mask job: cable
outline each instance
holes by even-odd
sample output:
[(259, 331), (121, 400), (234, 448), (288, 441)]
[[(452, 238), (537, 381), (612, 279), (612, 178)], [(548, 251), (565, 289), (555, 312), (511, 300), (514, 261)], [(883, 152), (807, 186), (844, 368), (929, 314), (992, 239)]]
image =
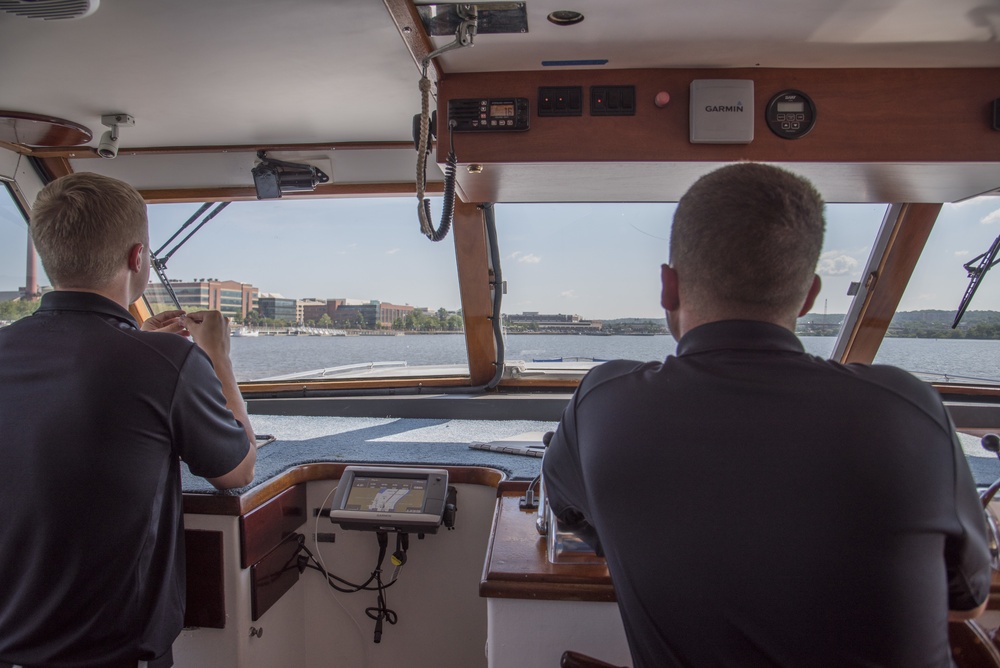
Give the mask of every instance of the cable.
[(457, 29), (454, 41), (433, 51), (422, 60), (422, 68), (419, 89), (421, 93), (421, 103), (420, 126), (417, 149), (418, 157), (416, 176), (416, 187), (418, 203), (418, 214), (423, 234), (433, 241), (437, 242), (445, 238), (453, 220), (457, 159), (454, 152), (453, 129), (455, 125), (454, 121), (449, 121), (449, 154), (446, 161), (444, 194), (445, 198), (445, 206), (439, 228), (435, 230), (431, 222), (430, 207), (429, 201), (424, 197), (426, 188), (426, 162), (429, 151), (430, 117), (429, 111), (431, 82), (427, 75), (431, 61), (440, 54), (458, 48), (472, 46), (478, 29), (478, 11), (475, 5), (458, 5), (456, 11), (462, 20)]
[[(358, 637), (362, 650), (363, 665), (368, 667), (369, 663), (368, 649), (363, 630), (357, 620), (340, 600), (334, 592), (332, 588), (326, 588), (332, 598), (353, 623), (357, 631)], [(328, 573), (319, 543), (318, 538), (318, 529), (319, 519), (322, 515), (319, 511), (316, 516), (316, 520), (314, 524), (314, 542), (321, 566), (324, 574)], [(336, 491), (340, 483), (337, 483), (325, 498), (319, 509), (326, 508), (331, 498)]]
[[(383, 585), (381, 578), (381, 568), (387, 549), (387, 532), (377, 530), (376, 535), (379, 548), (378, 560), (374, 574), (377, 585), (377, 606), (366, 608), (365, 612), (368, 617), (375, 620), (374, 643), (380, 644), (383, 625), (383, 620), (393, 625), (398, 621), (397, 613), (387, 607), (387, 599), (385, 591), (388, 585)], [(397, 535), (397, 546), (399, 540)]]

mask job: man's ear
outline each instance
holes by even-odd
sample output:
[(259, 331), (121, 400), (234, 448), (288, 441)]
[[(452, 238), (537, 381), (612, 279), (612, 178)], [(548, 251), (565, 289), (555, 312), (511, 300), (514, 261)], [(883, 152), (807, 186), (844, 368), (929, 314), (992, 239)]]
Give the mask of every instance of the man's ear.
[(662, 306), (667, 312), (676, 310), (679, 306), (679, 297), (678, 278), (676, 270), (664, 263), (661, 267), (661, 280), (662, 284), (661, 301)]
[(813, 306), (817, 297), (820, 292), (822, 285), (821, 279), (818, 275), (814, 275), (813, 282), (808, 292), (803, 305), (798, 315), (800, 317), (808, 313)]
[(145, 251), (145, 247), (141, 242), (133, 245), (130, 249), (128, 257), (128, 266), (130, 271), (136, 273), (141, 272), (143, 260), (143, 254)]

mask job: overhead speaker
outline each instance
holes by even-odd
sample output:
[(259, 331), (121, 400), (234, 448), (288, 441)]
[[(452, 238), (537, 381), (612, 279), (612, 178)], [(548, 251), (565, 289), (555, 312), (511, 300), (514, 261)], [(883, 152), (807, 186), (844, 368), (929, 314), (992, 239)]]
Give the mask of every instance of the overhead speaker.
[(41, 20), (68, 20), (84, 18), (94, 13), (99, 8), (100, 0), (0, 0), (0, 11), (25, 18)]

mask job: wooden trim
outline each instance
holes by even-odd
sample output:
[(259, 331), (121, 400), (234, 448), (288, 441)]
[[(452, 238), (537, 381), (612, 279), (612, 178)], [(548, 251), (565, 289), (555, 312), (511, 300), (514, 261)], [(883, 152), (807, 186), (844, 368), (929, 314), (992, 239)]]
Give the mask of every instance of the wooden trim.
[[(529, 132), (488, 132), (455, 134), (458, 154), (462, 163), (665, 162), (726, 162), (739, 161), (851, 163), (858, 162), (919, 162), (924, 163), (997, 162), (1000, 136), (990, 125), (990, 103), (995, 96), (999, 68), (912, 68), (798, 69), (780, 68), (564, 70), (452, 73), (440, 84), (438, 118), (445, 118), (449, 98), (527, 97), (532, 109)], [(690, 84), (694, 79), (751, 79), (755, 86), (754, 140), (747, 144), (692, 144), (689, 139)], [(637, 91), (635, 116), (605, 117), (585, 114), (579, 117), (539, 117), (534, 107), (539, 86), (582, 86), (585, 90), (594, 85), (634, 85)], [(768, 129), (762, 109), (772, 94), (790, 88), (807, 91), (817, 106), (817, 123), (809, 134), (793, 142), (779, 137)], [(438, 161), (443, 163), (450, 147), (446, 132), (438, 142)], [(669, 91), (671, 100), (665, 108), (658, 108), (653, 101), (658, 91)], [(542, 191), (550, 184), (540, 183)]]
[[(300, 483), (322, 480), (335, 480), (341, 477), (344, 469), (353, 462), (323, 462), (295, 466), (251, 489), (238, 496), (232, 496), (221, 493), (184, 493), (183, 498), (183, 513), (228, 516), (239, 516), (247, 514), (288, 489)], [(439, 466), (449, 472), (449, 484), (468, 484), (495, 487), (506, 477), (503, 473), (495, 469), (477, 466)], [(396, 463), (395, 466), (414, 466), (409, 463)]]
[(932, 387), (944, 396), (951, 395), (973, 395), (994, 398), (1000, 398), (1000, 386), (981, 386), (933, 383)]
[(246, 382), (239, 385), (248, 398), (254, 398), (254, 394), (275, 392), (294, 393), (301, 395), (331, 390), (381, 389), (415, 387), (453, 387), (469, 386), (469, 376), (449, 376), (447, 377), (404, 377), (366, 380), (316, 381), (274, 382)]
[[(417, 68), (419, 73), (422, 69), (422, 62), (434, 49), (434, 45), (424, 29), (422, 22), (412, 0), (384, 0), (385, 6), (397, 28), (403, 41)], [(432, 85), (432, 95), (436, 95), (435, 91), (438, 83), (444, 76), (436, 60), (432, 60), (426, 74)]]
[(535, 526), (536, 510), (520, 510), (519, 501), (525, 487), (505, 485), (499, 493), (480, 586), (480, 596), (496, 598), (513, 598), (537, 600), (600, 601), (612, 602), (616, 600), (606, 564), (552, 564), (547, 560), (545, 539), (537, 533)]
[(904, 204), (891, 235), (886, 249), (874, 274), (874, 283), (869, 289), (855, 328), (849, 335), (849, 341), (840, 361), (844, 363), (855, 362), (869, 364), (873, 361), (935, 222), (942, 207), (940, 204)]
[[(40, 158), (39, 162), (42, 168), (48, 176), (49, 180), (53, 180), (74, 173), (68, 159), (64, 158), (52, 157), (54, 158)], [(37, 157), (36, 153), (33, 157)]]
[[(257, 201), (256, 190), (252, 185), (232, 187), (157, 189), (138, 189), (148, 204), (169, 203), (189, 203), (239, 201)], [(320, 185), (312, 192), (288, 193), (284, 197), (300, 199), (365, 196), (376, 197), (415, 196), (415, 184), (411, 182), (393, 182), (389, 183), (331, 183)], [(430, 194), (439, 194), (443, 192), (443, 182), (427, 182), (426, 192)]]
[[(190, 154), (234, 153), (245, 152), (254, 153), (259, 150), (276, 152), (346, 150), (385, 150), (413, 148), (413, 141), (383, 141), (381, 142), (340, 142), (297, 144), (224, 145), (198, 146), (132, 147), (119, 150), (119, 156), (148, 155)], [(95, 149), (89, 146), (73, 147), (38, 148), (21, 151), (34, 156), (47, 158), (54, 157), (80, 159), (99, 158)]]
[(299, 580), (300, 572), (295, 560), (299, 549), (300, 534), (292, 534), (259, 561), (250, 566), (251, 587), (250, 588), (252, 621), (256, 621), (282, 597)]
[(490, 287), (491, 275), (488, 265), (487, 239), (482, 210), (476, 205), (456, 200), (453, 227), (456, 257), (471, 381), (473, 385), (485, 385), (496, 375), (496, 345), (494, 340), (492, 320), (492, 296)]
[(259, 506), (240, 517), (240, 532), (241, 566), (245, 568), (258, 561), (299, 528), (307, 520), (306, 491), (304, 483), (290, 487)]
[(186, 605), (183, 626), (190, 627), (225, 628), (226, 615), (225, 604), (224, 553), (223, 532), (187, 529), (184, 533), (185, 540), (186, 576)]
[(129, 311), (137, 321), (141, 325), (146, 319), (150, 318), (153, 314), (145, 300), (141, 298), (132, 303), (129, 307)]

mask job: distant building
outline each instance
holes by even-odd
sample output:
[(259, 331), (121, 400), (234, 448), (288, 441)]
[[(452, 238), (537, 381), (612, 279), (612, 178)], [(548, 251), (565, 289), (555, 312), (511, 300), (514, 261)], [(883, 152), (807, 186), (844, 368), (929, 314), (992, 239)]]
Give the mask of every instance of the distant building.
[(579, 315), (555, 314), (542, 314), (538, 312), (524, 312), (520, 314), (505, 314), (504, 317), (508, 325), (527, 327), (540, 331), (549, 330), (557, 330), (561, 332), (586, 331), (600, 330), (602, 326), (602, 321), (583, 320)]
[(298, 315), (297, 300), (288, 298), (284, 298), (279, 295), (261, 295), (258, 299), (258, 305), (257, 309), (260, 316), (267, 319), (282, 320), (291, 323), (295, 323), (299, 322)]
[(358, 324), (360, 315), (367, 327), (381, 327), (388, 328), (392, 326), (396, 319), (403, 318), (414, 311), (414, 307), (407, 305), (396, 305), (376, 300), (365, 301), (356, 299), (336, 298), (321, 302), (317, 300), (302, 300), (301, 305), (303, 322), (313, 321), (318, 322), (324, 315), (328, 315), (333, 323), (341, 327), (353, 327)]
[(311, 298), (301, 299), (296, 301), (296, 320), (298, 323), (305, 324), (311, 321), (317, 324), (326, 310), (326, 301)]
[[(178, 281), (171, 281), (170, 285), (176, 296), (181, 308), (187, 311), (208, 310), (218, 310), (231, 318), (243, 320), (253, 310), (258, 308), (259, 289), (249, 284), (233, 281), (222, 281), (212, 278), (195, 280), (190, 282)], [(169, 304), (171, 301), (164, 287), (157, 281), (150, 283), (146, 290), (146, 297), (152, 303)]]

